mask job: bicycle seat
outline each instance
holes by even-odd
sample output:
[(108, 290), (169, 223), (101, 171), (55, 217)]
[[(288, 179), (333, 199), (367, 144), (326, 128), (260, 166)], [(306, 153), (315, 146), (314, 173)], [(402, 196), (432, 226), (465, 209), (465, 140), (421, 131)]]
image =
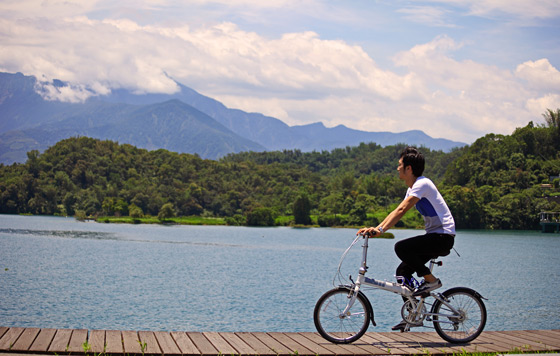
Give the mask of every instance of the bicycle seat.
[(437, 261), (437, 258), (432, 258), (430, 261), (430, 263), (435, 264), (433, 265), (441, 266), (443, 265), (443, 261)]

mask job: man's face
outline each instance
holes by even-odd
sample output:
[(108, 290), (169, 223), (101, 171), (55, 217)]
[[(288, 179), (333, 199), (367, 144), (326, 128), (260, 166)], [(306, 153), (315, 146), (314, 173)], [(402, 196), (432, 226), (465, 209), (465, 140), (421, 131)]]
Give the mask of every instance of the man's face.
[(399, 179), (404, 180), (405, 178), (405, 168), (403, 164), (403, 159), (401, 158), (400, 157), (398, 167), (397, 169), (399, 173)]

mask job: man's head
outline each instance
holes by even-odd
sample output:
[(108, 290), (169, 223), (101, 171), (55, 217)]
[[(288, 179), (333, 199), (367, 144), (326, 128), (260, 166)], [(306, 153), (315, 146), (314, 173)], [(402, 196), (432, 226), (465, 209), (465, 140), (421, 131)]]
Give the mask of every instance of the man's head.
[(416, 177), (422, 176), (425, 166), (425, 162), (424, 157), (416, 148), (412, 147), (406, 147), (402, 152), (400, 156), (400, 160), (402, 160), (402, 164), (403, 170), (406, 170), (406, 167), (410, 166), (412, 170), (412, 174)]

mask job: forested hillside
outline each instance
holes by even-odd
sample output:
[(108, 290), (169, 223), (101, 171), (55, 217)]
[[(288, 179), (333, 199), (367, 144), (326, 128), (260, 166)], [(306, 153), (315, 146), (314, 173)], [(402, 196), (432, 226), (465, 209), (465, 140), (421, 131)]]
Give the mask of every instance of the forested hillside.
[[(230, 223), (252, 223), (248, 217), (257, 212), (269, 218), (283, 215), (296, 216), (295, 223), (310, 223), (297, 218), (301, 211), (314, 214), (321, 225), (372, 225), (405, 195), (406, 187), (399, 179), (396, 171), (398, 156), (404, 145), (383, 147), (373, 144), (362, 144), (356, 147), (319, 152), (286, 151), (232, 154), (218, 161), (202, 159), (195, 155), (174, 153), (165, 150), (149, 151), (129, 145), (83, 137), (62, 140), (41, 154), (31, 150), (26, 164), (0, 165), (0, 213), (17, 213), (102, 216), (127, 215), (159, 215), (164, 207), (172, 213), (182, 216), (196, 215), (226, 217)], [(487, 135), (471, 145), (448, 153), (423, 149), (427, 163), (425, 175), (434, 180), (446, 198), (460, 228), (534, 229), (538, 227), (538, 211), (559, 208), (541, 196), (551, 194), (554, 190), (545, 191), (539, 186), (560, 172), (560, 161), (558, 153), (560, 135), (557, 128), (535, 127), (531, 124), (514, 132), (511, 136)], [(421, 224), (421, 220), (414, 218), (406, 220), (409, 228)]]
[[(538, 212), (547, 210), (560, 211), (560, 207), (552, 197), (558, 196), (558, 184), (560, 173), (560, 131), (557, 120), (546, 127), (534, 127), (533, 123), (518, 129), (510, 136), (490, 134), (474, 142), (462, 156), (457, 159), (448, 167), (443, 184), (443, 192), (460, 228), (521, 229), (538, 229)], [(553, 184), (552, 188), (542, 186), (542, 184)], [(560, 110), (555, 115), (556, 119)]]

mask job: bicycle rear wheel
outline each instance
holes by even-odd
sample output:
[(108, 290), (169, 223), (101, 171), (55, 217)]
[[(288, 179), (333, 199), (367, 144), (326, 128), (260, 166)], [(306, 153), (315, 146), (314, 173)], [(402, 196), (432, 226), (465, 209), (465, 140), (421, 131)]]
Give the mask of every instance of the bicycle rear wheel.
[(319, 333), (327, 340), (334, 343), (350, 343), (359, 339), (366, 331), (371, 320), (371, 316), (372, 312), (370, 303), (364, 295), (360, 291), (353, 305), (347, 313), (343, 314), (346, 307), (350, 300), (349, 296), (352, 291), (347, 287), (338, 287), (327, 292), (320, 298), (316, 304), (314, 311), (314, 323)]
[(485, 306), (480, 295), (475, 291), (468, 288), (459, 287), (450, 289), (442, 293), (447, 299), (447, 303), (459, 314), (453, 312), (449, 306), (436, 299), (432, 308), (432, 313), (439, 314), (434, 316), (432, 320), (436, 331), (444, 340), (453, 343), (464, 343), (469, 342), (477, 338), (484, 329), (487, 318), (487, 314)]

